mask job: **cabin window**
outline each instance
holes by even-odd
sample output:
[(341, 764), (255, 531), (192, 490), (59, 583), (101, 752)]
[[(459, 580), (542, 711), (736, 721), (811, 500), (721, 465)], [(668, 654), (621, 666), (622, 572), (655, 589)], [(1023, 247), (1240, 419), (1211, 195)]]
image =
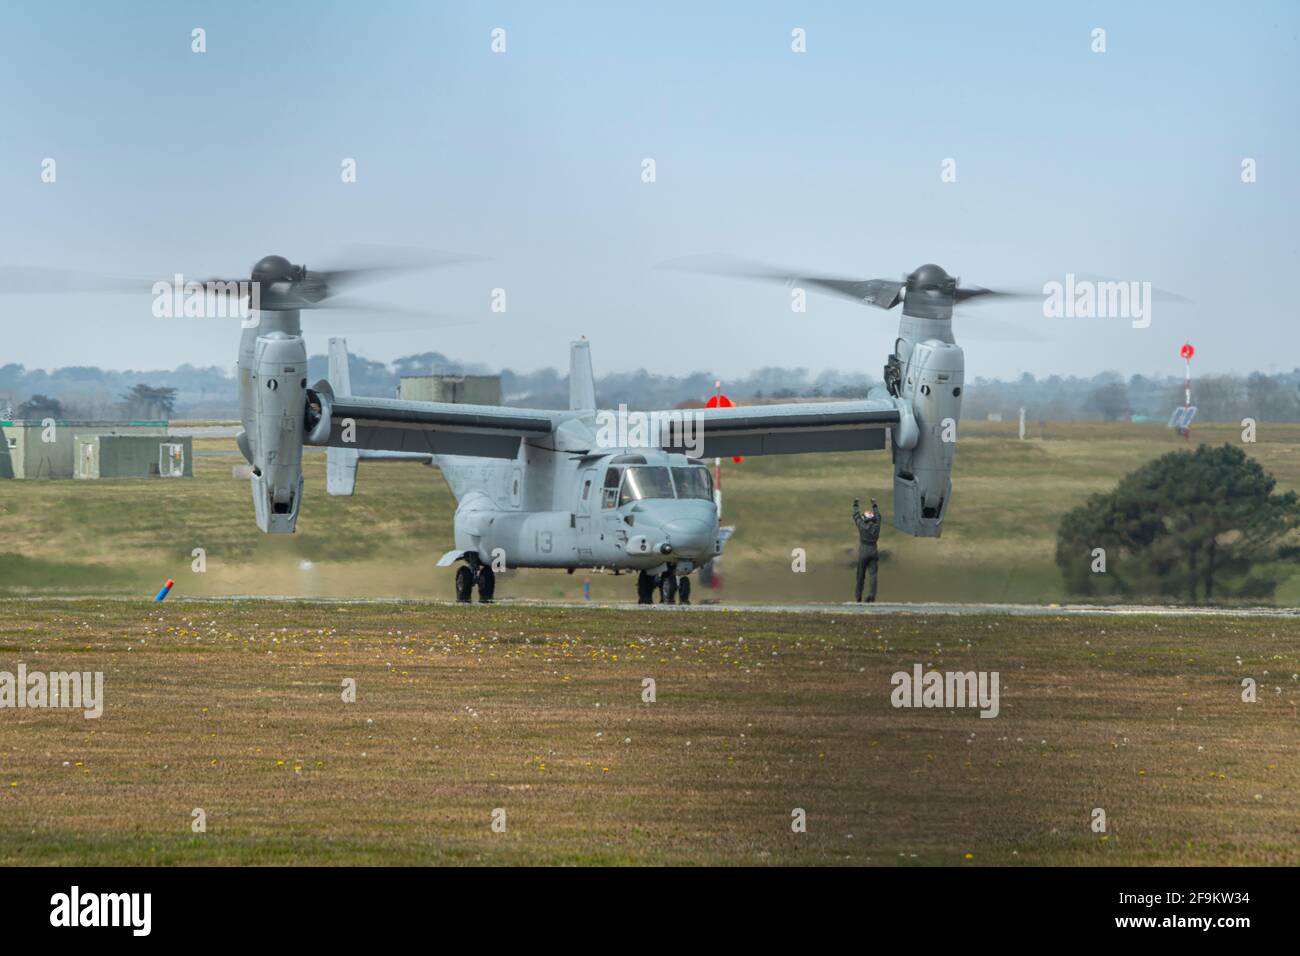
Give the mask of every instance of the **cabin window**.
[(606, 509), (615, 507), (618, 502), (618, 490), (622, 475), (621, 469), (612, 467), (607, 469), (602, 495), (602, 508)]
[(592, 482), (588, 479), (584, 481), (581, 499), (584, 502), (588, 500)]

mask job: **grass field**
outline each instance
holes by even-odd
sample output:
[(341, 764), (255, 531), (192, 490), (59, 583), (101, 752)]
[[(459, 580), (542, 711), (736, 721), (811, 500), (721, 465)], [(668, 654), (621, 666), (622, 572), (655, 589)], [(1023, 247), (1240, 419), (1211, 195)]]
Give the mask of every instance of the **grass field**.
[[(0, 594), (151, 595), (166, 578), (177, 579), (176, 596), (235, 594), (451, 598), (451, 571), (432, 566), (451, 545), (452, 499), (437, 471), (415, 463), (363, 462), (355, 498), (330, 498), (324, 491), (324, 455), (306, 455), (306, 495), (296, 535), (270, 538), (256, 531), (247, 481), (231, 478), (234, 456), (196, 457), (193, 481), (16, 481), (0, 483)], [(1030, 424), (1026, 441), (1017, 441), (1014, 424), (973, 423), (963, 426), (954, 472), (954, 495), (942, 540), (915, 540), (886, 529), (882, 538), (881, 598), (902, 601), (1059, 602), (1068, 599), (1053, 557), (1060, 515), (1150, 459), (1184, 444), (1160, 424)], [(724, 599), (730, 602), (842, 601), (851, 598), (856, 534), (850, 518), (852, 497), (873, 495), (891, 512), (891, 469), (886, 453), (857, 453), (820, 456), (780, 456), (724, 465), (724, 522), (738, 528), (726, 551)], [(1244, 446), (1288, 489), (1300, 489), (1300, 426), (1261, 424), (1258, 443)], [(516, 573), (499, 583), (500, 595), (580, 599), (583, 576), (541, 571)], [(591, 592), (596, 603), (634, 600), (632, 578), (594, 575)], [(1240, 430), (1226, 425), (1197, 428), (1197, 440), (1240, 443)], [(1278, 604), (1300, 605), (1300, 575), (1279, 589)], [(798, 546), (808, 553), (808, 573), (791, 573), (791, 551)], [(202, 546), (208, 555), (205, 574), (191, 573), (191, 551)], [(196, 440), (196, 451), (232, 450), (233, 440)]]
[[(0, 600), (0, 670), (99, 670), (105, 674), (105, 711), (97, 721), (70, 711), (0, 710), (0, 864), (591, 863), (966, 865), (1003, 864), (1300, 864), (1299, 622), (1293, 619), (932, 617), (450, 605)], [(1001, 715), (983, 720), (972, 710), (907, 710), (890, 706), (890, 674), (917, 664), (941, 670), (997, 670), (1001, 676)], [(1242, 703), (1240, 682), (1247, 675), (1259, 681), (1259, 702)], [(1089, 829), (1094, 807), (1108, 814), (1106, 834)], [(793, 809), (807, 811), (807, 833), (791, 832)], [(207, 833), (190, 831), (195, 807), (207, 812)], [(356, 681), (356, 703), (340, 699), (345, 677)], [(642, 702), (643, 678), (656, 681), (656, 701)], [(505, 810), (505, 833), (490, 828), (496, 808)]]
[[(363, 463), (354, 499), (324, 494), (324, 455), (308, 454), (306, 499), (296, 536), (267, 538), (255, 530), (247, 482), (231, 478), (232, 456), (197, 456), (193, 481), (0, 482), (0, 669), (103, 671), (106, 713), (96, 721), (68, 711), (0, 710), (0, 863), (835, 863), (887, 865), (1300, 863), (1299, 620), (1294, 618), (813, 615), (600, 608), (633, 599), (630, 576), (592, 575), (593, 607), (185, 601), (190, 595), (273, 594), (318, 597), (451, 598), (451, 573), (432, 564), (451, 543), (452, 498), (435, 470), (414, 463)], [(942, 540), (912, 540), (885, 529), (880, 592), (885, 601), (1061, 602), (1068, 599), (1052, 559), (1061, 514), (1178, 442), (1156, 425), (1032, 425), (1024, 442), (1009, 424), (966, 426), (957, 454), (954, 499)], [(856, 535), (849, 516), (852, 497), (874, 495), (891, 510), (886, 454), (760, 458), (724, 467), (724, 522), (738, 527), (724, 560), (727, 604), (834, 602), (850, 597)], [(890, 675), (918, 663), (939, 670), (996, 670), (1001, 676), (1001, 715), (985, 721), (973, 711), (893, 709)], [(1300, 488), (1300, 426), (1263, 426), (1249, 451), (1287, 488)], [(499, 584), (499, 595), (579, 600), (583, 574), (512, 573)], [(1237, 428), (1205, 427), (1198, 439), (1238, 442)], [(1279, 591), (1277, 604), (1300, 605), (1300, 576)], [(1259, 681), (1259, 702), (1241, 702), (1242, 678)], [(148, 600), (169, 576), (177, 589), (161, 606)], [(790, 572), (794, 547), (808, 552), (808, 573)], [(793, 809), (807, 811), (807, 833), (791, 833)], [(193, 809), (207, 812), (207, 833), (190, 832)], [(1096, 807), (1109, 816), (1105, 835), (1088, 827)], [(191, 550), (205, 548), (207, 571), (193, 574)], [(205, 438), (197, 450), (228, 451), (233, 442)], [(343, 679), (356, 680), (357, 702), (341, 701)], [(657, 701), (641, 701), (643, 678), (657, 682)], [(490, 829), (495, 808), (506, 810), (506, 832)]]

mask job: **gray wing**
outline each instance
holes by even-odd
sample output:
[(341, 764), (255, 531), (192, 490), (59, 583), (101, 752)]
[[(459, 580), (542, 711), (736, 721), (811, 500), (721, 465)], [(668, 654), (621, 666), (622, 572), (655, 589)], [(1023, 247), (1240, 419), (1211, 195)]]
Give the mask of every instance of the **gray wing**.
[[(331, 428), (328, 439), (317, 444), (358, 450), (486, 457), (510, 459), (516, 457), (522, 440), (544, 438), (553, 432), (555, 420), (548, 412), (488, 406), (346, 396), (332, 399)], [(355, 441), (344, 441), (344, 431), (348, 422), (352, 423)]]
[(694, 414), (699, 414), (702, 428), (702, 457), (755, 456), (761, 455), (884, 449), (888, 429), (899, 424), (900, 414), (893, 400), (866, 399), (854, 401), (768, 405), (663, 412), (659, 415), (682, 414), (682, 424), (663, 429), (662, 446), (677, 451), (698, 448), (687, 430)]

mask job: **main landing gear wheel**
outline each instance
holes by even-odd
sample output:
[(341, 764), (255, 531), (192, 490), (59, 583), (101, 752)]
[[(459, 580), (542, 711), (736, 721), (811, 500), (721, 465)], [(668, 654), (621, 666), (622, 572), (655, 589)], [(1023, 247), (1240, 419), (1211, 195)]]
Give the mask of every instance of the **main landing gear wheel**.
[(471, 601), (474, 584), (474, 573), (469, 566), (462, 564), (457, 569), (455, 575), (455, 590), (456, 600), (461, 603), (467, 603)]
[(691, 582), (690, 578), (686, 576), (681, 576), (678, 581), (677, 589), (678, 597), (678, 603), (685, 605), (690, 605)]
[(656, 580), (654, 576), (645, 571), (640, 571), (637, 580), (637, 586), (638, 604), (651, 604), (653, 592), (655, 588)]
[(481, 565), (478, 571), (477, 581), (480, 603), (489, 603), (493, 601), (495, 586), (495, 575), (490, 565)]
[(677, 595), (678, 591), (677, 580), (674, 574), (670, 570), (661, 575), (659, 581), (659, 587), (661, 603), (666, 604), (673, 604), (677, 603)]

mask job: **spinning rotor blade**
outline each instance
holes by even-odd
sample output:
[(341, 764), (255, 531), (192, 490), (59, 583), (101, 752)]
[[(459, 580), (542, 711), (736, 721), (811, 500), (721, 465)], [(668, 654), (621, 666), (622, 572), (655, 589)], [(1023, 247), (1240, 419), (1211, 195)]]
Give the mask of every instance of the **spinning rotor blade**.
[(406, 326), (412, 328), (472, 324), (472, 320), (439, 313), (433, 313), (418, 309), (359, 299), (335, 296), (317, 303), (305, 304), (301, 307), (303, 311), (347, 311), (371, 314), (403, 317), (412, 321)]
[[(708, 255), (687, 257), (666, 262), (660, 267), (678, 271), (769, 281), (807, 288), (888, 310), (914, 295), (919, 300), (908, 313), (925, 316), (930, 309), (936, 315), (951, 315), (951, 307), (961, 304), (1028, 301), (1047, 302), (1050, 282), (1069, 288), (1061, 279), (1052, 279), (1035, 288), (1017, 287), (994, 289), (977, 286), (958, 286), (958, 280), (937, 265), (929, 264), (918, 267), (900, 281), (880, 279), (857, 279), (804, 274), (800, 271), (732, 257)], [(977, 310), (962, 319), (964, 332), (980, 337), (1008, 340), (1043, 340), (1041, 336), (1023, 327), (983, 316)], [(1188, 302), (1185, 297), (1142, 283), (1142, 287), (1153, 301)], [(1122, 281), (1092, 275), (1070, 274), (1073, 282), (1114, 283), (1133, 289), (1132, 280)]]
[(422, 315), (434, 316), (434, 314), (418, 309), (347, 297), (333, 296), (320, 302), (301, 305), (302, 310), (346, 310), (364, 312), (392, 314), (400, 314), (413, 316)]
[(227, 298), (239, 299), (247, 297), (249, 289), (252, 283), (247, 279), (208, 278), (203, 280), (198, 280), (198, 284), (203, 285), (206, 295), (219, 296)]
[(723, 256), (691, 256), (664, 263), (661, 267), (670, 270), (728, 277), (736, 277), (781, 283), (793, 287), (808, 287), (822, 292), (888, 310), (899, 303), (904, 285), (902, 281), (873, 279), (863, 280), (829, 276), (809, 275), (797, 270), (774, 266), (763, 263)]
[(959, 287), (955, 290), (954, 299), (958, 303), (977, 298), (989, 299), (994, 298), (1013, 301), (1018, 300), (1039, 300), (1043, 299), (1043, 293), (1026, 290), (1011, 290), (1007, 291), (986, 289), (981, 287)]
[[(960, 287), (955, 291), (955, 302), (964, 302), (974, 299), (984, 300), (993, 299), (1012, 301), (1042, 301), (1047, 297), (1046, 282), (1037, 289), (1022, 288), (1003, 290), (992, 290), (979, 287)], [(1190, 299), (1181, 295), (1156, 287), (1149, 289), (1151, 300), (1160, 302), (1189, 303)], [(1074, 274), (1075, 283), (1087, 282), (1098, 284), (1118, 283), (1129, 286), (1132, 280), (1120, 280), (1099, 276)], [(1059, 278), (1047, 281), (1060, 282)]]
[[(891, 309), (904, 300), (908, 280), (868, 279), (864, 280), (803, 274), (798, 270), (725, 256), (691, 256), (666, 262), (660, 267), (676, 271), (777, 282), (792, 286), (804, 287), (886, 310)], [(972, 338), (999, 341), (1042, 341), (1043, 335), (1022, 326), (976, 313), (963, 317), (963, 334)], [(958, 288), (953, 293), (953, 303), (975, 299), (1026, 300), (1043, 299), (1042, 292), (1025, 290), (992, 290), (979, 287)]]
[[(1162, 288), (1152, 286), (1149, 291), (1151, 300), (1166, 303), (1191, 303), (1192, 299)], [(1073, 273), (1075, 285), (1081, 282), (1090, 282), (1095, 284), (1112, 283), (1130, 284), (1136, 280), (1130, 279), (1122, 280), (1111, 277), (1087, 273)], [(1055, 279), (1051, 280), (1061, 283), (1062, 279)]]
[(308, 276), (323, 281), (330, 296), (401, 275), (472, 262), (483, 261), (481, 257), (435, 250), (390, 249), (382, 246), (356, 246), (346, 253), (349, 265), (308, 270)]
[(133, 277), (118, 277), (68, 270), (37, 267), (0, 266), (0, 294), (12, 294), (17, 295), (38, 294), (151, 293), (156, 280)]

